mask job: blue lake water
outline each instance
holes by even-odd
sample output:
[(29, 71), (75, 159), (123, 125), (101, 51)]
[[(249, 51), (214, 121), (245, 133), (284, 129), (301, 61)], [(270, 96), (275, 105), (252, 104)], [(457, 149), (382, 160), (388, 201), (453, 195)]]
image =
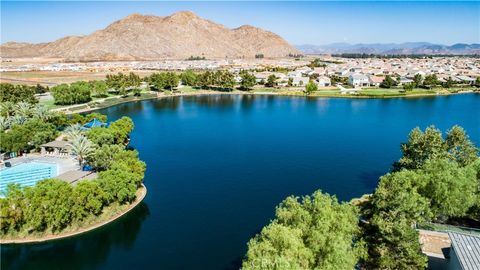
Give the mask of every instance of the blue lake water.
[(379, 176), (385, 174), (400, 155), (400, 143), (406, 140), (409, 131), (416, 126), (423, 128), (433, 124), (444, 131), (457, 123), (465, 128), (474, 142), (480, 144), (480, 95), (466, 94), (453, 96), (407, 99), (341, 99), (259, 96), (206, 96), (173, 98), (129, 103), (102, 110), (112, 121), (124, 115), (131, 117), (135, 124), (131, 146), (139, 150), (141, 158), (147, 163), (145, 183), (149, 192), (142, 205), (121, 219), (98, 230), (78, 237), (44, 244), (8, 246), (1, 247), (2, 269), (238, 269), (248, 240), (273, 218), (275, 206), (287, 196), (310, 194), (318, 189), (335, 195), (343, 201), (374, 191)]

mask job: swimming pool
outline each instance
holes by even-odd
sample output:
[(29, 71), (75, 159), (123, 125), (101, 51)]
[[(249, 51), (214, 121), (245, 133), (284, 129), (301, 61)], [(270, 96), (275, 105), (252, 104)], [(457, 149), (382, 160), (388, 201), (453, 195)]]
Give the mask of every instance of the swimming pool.
[(18, 164), (11, 167), (5, 168), (0, 170), (0, 192), (6, 191), (8, 184), (13, 183), (17, 183), (23, 186), (31, 186), (35, 185), (39, 181), (44, 179), (51, 178), (57, 176), (58, 172), (57, 164), (37, 161), (27, 162)]

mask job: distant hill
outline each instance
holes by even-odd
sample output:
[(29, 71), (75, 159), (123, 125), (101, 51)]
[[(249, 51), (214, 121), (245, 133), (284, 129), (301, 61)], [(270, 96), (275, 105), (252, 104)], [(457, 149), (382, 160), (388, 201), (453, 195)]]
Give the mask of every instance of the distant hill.
[(61, 58), (70, 61), (146, 60), (157, 59), (184, 59), (190, 56), (212, 58), (252, 58), (261, 53), (266, 57), (284, 57), (290, 54), (300, 54), (298, 50), (289, 44), (282, 38), (274, 33), (251, 26), (245, 25), (234, 29), (230, 29), (224, 26), (202, 18), (191, 12), (185, 11), (164, 17), (133, 14), (113, 23), (104, 29), (95, 32), (86, 36), (70, 36), (62, 38), (53, 42), (36, 44), (9, 42), (0, 46), (0, 56), (6, 58), (40, 57)]
[(390, 43), (361, 44), (335, 43), (325, 45), (300, 45), (295, 47), (305, 54), (340, 54), (344, 53), (377, 54), (404, 54), (408, 55), (423, 54), (454, 54), (458, 55), (473, 54), (480, 54), (480, 44), (466, 44), (460, 43), (449, 46), (445, 45), (434, 44), (426, 42), (411, 42), (402, 44)]

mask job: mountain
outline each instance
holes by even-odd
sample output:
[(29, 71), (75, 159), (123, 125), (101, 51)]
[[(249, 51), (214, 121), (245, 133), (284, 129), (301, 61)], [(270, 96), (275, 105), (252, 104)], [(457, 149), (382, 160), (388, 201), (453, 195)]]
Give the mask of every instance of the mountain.
[(253, 58), (257, 54), (262, 54), (266, 57), (284, 57), (290, 54), (301, 54), (298, 50), (274, 33), (247, 25), (232, 29), (202, 18), (189, 11), (183, 11), (164, 17), (133, 14), (111, 24), (104, 29), (85, 36), (70, 36), (48, 43), (34, 44), (9, 42), (0, 46), (0, 56), (6, 58), (38, 57), (53, 58), (61, 58), (67, 61), (91, 61), (172, 59), (183, 59), (193, 56), (203, 56), (207, 58)]
[(466, 44), (460, 43), (449, 46), (446, 45), (434, 44), (426, 42), (409, 42), (400, 44), (392, 43), (383, 43), (365, 44), (361, 43), (357, 44), (339, 43), (334, 43), (326, 45), (300, 45), (296, 47), (305, 54), (340, 54), (344, 53), (375, 54), (405, 54), (409, 55), (422, 54), (456, 54), (460, 55), (471, 54), (480, 54), (480, 44)]

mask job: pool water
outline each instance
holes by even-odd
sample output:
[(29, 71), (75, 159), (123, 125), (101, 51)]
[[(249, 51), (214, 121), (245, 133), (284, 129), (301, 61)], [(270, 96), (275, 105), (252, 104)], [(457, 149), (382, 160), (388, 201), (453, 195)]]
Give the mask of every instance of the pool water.
[(17, 183), (23, 186), (31, 186), (35, 185), (38, 181), (49, 178), (56, 177), (58, 172), (57, 165), (53, 163), (42, 162), (36, 161), (31, 161), (33, 162), (22, 163), (0, 170), (0, 192), (6, 191), (8, 185), (12, 183)]

